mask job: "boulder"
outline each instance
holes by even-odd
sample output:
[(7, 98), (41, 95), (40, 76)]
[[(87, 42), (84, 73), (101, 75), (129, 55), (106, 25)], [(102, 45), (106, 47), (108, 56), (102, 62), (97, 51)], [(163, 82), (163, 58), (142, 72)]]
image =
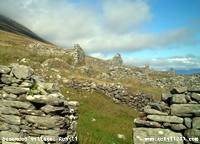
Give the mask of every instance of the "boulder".
[(65, 124), (65, 118), (58, 116), (49, 116), (49, 115), (44, 117), (36, 116), (27, 115), (25, 118), (28, 122), (36, 124), (38, 126), (50, 128), (54, 128), (63, 127)]
[(23, 65), (13, 64), (12, 67), (12, 72), (16, 78), (21, 79), (30, 79), (31, 77), (34, 73), (33, 69), (27, 66)]
[(163, 93), (161, 96), (162, 101), (167, 102), (167, 104), (170, 100), (172, 96), (171, 94), (167, 94)]
[(158, 128), (162, 128), (162, 125), (160, 123), (151, 121), (139, 120), (141, 119), (137, 118), (134, 120), (135, 125), (138, 127), (147, 127)]
[(46, 106), (45, 104), (45, 106), (41, 108), (41, 110), (48, 114), (49, 113), (60, 112), (64, 110), (66, 108), (62, 107), (58, 107), (52, 106), (47, 104)]
[(144, 112), (148, 114), (149, 115), (168, 115), (168, 113), (159, 111), (154, 109), (146, 108), (145, 106), (144, 111)]
[(149, 103), (149, 104), (151, 107), (152, 108), (162, 112), (169, 112), (170, 108), (169, 107), (164, 105), (165, 104), (157, 103)]
[(49, 92), (56, 91), (60, 90), (59, 89), (59, 87), (54, 83), (47, 83), (43, 82), (39, 82), (37, 83), (39, 91), (41, 89), (42, 89)]
[(17, 108), (28, 109), (31, 110), (29, 109), (34, 109), (34, 107), (31, 103), (27, 102), (15, 101), (7, 100), (4, 100), (0, 101), (0, 106), (3, 106)]
[(21, 87), (30, 88), (34, 86), (35, 82), (34, 81), (26, 80), (22, 82), (19, 87)]
[(185, 119), (184, 117), (184, 123), (186, 127), (187, 125), (187, 128), (191, 128), (192, 122), (192, 120), (190, 118), (186, 117)]
[(0, 65), (0, 74), (7, 74), (12, 70), (6, 66), (4, 66)]
[(14, 78), (10, 75), (3, 74), (1, 77), (1, 79), (0, 79), (2, 83), (9, 85), (13, 83), (12, 82)]
[(14, 108), (8, 107), (2, 106), (4, 107), (0, 107), (0, 113), (2, 114), (6, 114), (11, 115), (9, 114), (13, 115), (11, 114), (15, 115), (19, 115), (19, 110)]
[(197, 101), (198, 103), (200, 100), (200, 94), (198, 93), (192, 93), (191, 98)]
[(173, 94), (181, 94), (185, 92), (187, 92), (187, 87), (176, 87), (172, 89), (171, 92)]
[(4, 122), (0, 122), (0, 131), (6, 131), (10, 129), (10, 125)]
[(3, 88), (3, 89), (5, 92), (14, 94), (18, 95), (25, 94), (29, 91), (31, 90), (29, 88), (25, 88), (12, 86), (6, 86), (4, 87)]
[(45, 113), (40, 110), (32, 110), (28, 109), (30, 110), (25, 109), (21, 109), (18, 111), (22, 114), (32, 115), (39, 116), (45, 116)]
[(28, 95), (26, 98), (27, 101), (33, 102), (41, 104), (57, 105), (63, 104), (64, 103), (64, 99), (58, 98), (60, 97), (55, 97), (54, 95), (50, 94), (48, 95), (35, 95), (31, 96), (33, 95)]
[(177, 94), (173, 95), (172, 99), (172, 103), (175, 104), (186, 104), (187, 102), (185, 98), (185, 95), (183, 94)]
[[(2, 140), (3, 136), (5, 138), (21, 138), (20, 133), (16, 133), (8, 131), (0, 131), (0, 140), (4, 141)], [(12, 141), (12, 143), (13, 143), (13, 142)]]
[(184, 131), (184, 136), (188, 139), (192, 139), (192, 143), (194, 143), (199, 144), (200, 136), (200, 130), (194, 129), (188, 129)]
[(10, 125), (10, 128), (12, 132), (19, 133), (20, 131), (20, 127), (16, 125)]
[(168, 129), (154, 128), (133, 128), (133, 143), (136, 144), (146, 144), (150, 143), (157, 144), (167, 144), (171, 143), (176, 144), (184, 144), (184, 142), (182, 141), (177, 141), (172, 139), (172, 140), (169, 138), (174, 137), (178, 137), (176, 138), (182, 137), (182, 135), (181, 133), (177, 133), (172, 131)]
[(0, 113), (0, 120), (5, 122), (9, 124), (16, 125), (20, 125), (21, 123), (21, 118), (19, 116), (11, 115), (5, 115)]
[(192, 120), (192, 128), (196, 129), (200, 129), (200, 117), (194, 117)]
[(170, 106), (171, 110), (171, 114), (173, 115), (185, 117), (192, 117), (193, 115), (198, 116), (200, 116), (200, 104), (174, 104)]
[(67, 131), (66, 129), (61, 129), (55, 130), (51, 129), (47, 130), (43, 130), (35, 129), (37, 130), (32, 130), (32, 133), (46, 135), (55, 136), (64, 135), (68, 132)]
[(182, 124), (170, 124), (171, 129), (175, 131), (181, 131), (187, 129), (186, 126), (185, 126)]
[(174, 123), (178, 123), (182, 124), (183, 122), (183, 118), (182, 118), (175, 116), (169, 116), (155, 115), (149, 115), (148, 114), (147, 119), (154, 121), (161, 122)]
[(192, 85), (189, 89), (188, 87), (188, 91), (193, 92), (195, 92), (200, 93), (200, 86), (198, 85)]

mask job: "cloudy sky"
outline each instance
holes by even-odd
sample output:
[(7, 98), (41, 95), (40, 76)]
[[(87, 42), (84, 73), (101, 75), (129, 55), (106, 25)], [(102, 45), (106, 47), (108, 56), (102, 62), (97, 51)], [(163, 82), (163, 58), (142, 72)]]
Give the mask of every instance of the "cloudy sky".
[(147, 62), (153, 69), (166, 70), (172, 67), (176, 69), (200, 69), (200, 0), (0, 0), (0, 13), (6, 15), (29, 28), (42, 37), (60, 46), (67, 48), (72, 48), (74, 43), (79, 43), (88, 55), (106, 59), (112, 57), (119, 52), (124, 60), (124, 64), (129, 64), (137, 66), (144, 66)]

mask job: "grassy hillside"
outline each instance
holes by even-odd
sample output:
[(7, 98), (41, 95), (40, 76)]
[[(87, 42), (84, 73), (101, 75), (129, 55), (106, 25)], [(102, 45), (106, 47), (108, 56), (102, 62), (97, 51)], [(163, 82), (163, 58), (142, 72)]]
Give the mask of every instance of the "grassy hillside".
[(2, 15), (0, 15), (0, 30), (2, 30), (13, 33), (27, 37), (37, 40), (42, 42), (49, 43), (49, 42), (41, 38), (36, 34), (32, 32), (32, 31), (20, 24), (15, 21), (14, 21), (9, 18)]
[[(59, 67), (53, 69), (52, 67), (43, 68), (41, 65), (44, 61), (50, 58), (54, 58), (56, 56), (40, 56), (35, 53), (29, 51), (25, 48), (31, 43), (38, 43), (38, 41), (34, 39), (24, 36), (0, 30), (0, 65), (8, 65), (13, 62), (19, 62), (23, 58), (29, 59), (29, 61), (23, 64), (30, 66), (35, 69), (36, 74), (43, 75), (47, 82), (48, 81), (59, 82), (62, 87), (61, 91), (65, 96), (71, 100), (77, 100), (80, 102), (78, 126), (77, 131), (79, 138), (79, 143), (82, 144), (128, 144), (132, 143), (132, 128), (135, 127), (133, 122), (135, 117), (137, 117), (139, 113), (138, 111), (125, 105), (119, 104), (115, 104), (107, 97), (103, 94), (94, 92), (90, 93), (83, 91), (79, 92), (71, 88), (67, 88), (63, 82), (62, 84), (62, 79), (57, 79), (55, 75), (60, 74), (64, 78), (74, 77), (81, 78), (86, 80), (91, 79), (91, 77), (87, 75), (81, 74), (72, 70), (68, 67), (61, 67), (63, 65), (70, 64), (69, 57), (56, 57), (64, 60), (65, 64), (59, 64)], [(153, 95), (158, 99), (161, 93), (167, 90), (160, 89), (156, 89), (146, 85), (142, 85), (137, 81), (133, 79), (129, 81), (119, 81), (124, 85), (128, 87), (130, 91), (135, 91), (140, 90)], [(117, 134), (122, 134), (125, 136), (125, 140), (117, 138)], [(57, 47), (53, 45), (40, 42), (42, 44), (49, 47)], [(103, 82), (94, 78), (93, 78), (92, 79), (96, 82)]]

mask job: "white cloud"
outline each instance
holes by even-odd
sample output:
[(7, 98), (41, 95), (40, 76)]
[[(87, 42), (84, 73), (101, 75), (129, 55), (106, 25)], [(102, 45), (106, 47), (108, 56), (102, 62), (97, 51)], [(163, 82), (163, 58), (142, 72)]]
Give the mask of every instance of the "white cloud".
[(159, 47), (167, 47), (172, 44), (182, 45), (183, 44), (191, 44), (195, 43), (190, 38), (196, 33), (186, 28), (181, 28), (161, 33), (147, 33), (145, 34), (133, 29), (139, 26), (145, 22), (148, 22), (152, 20), (152, 14), (148, 5), (145, 1), (141, 0), (129, 1), (131, 0), (115, 0), (103, 1), (103, 13), (100, 14), (93, 10), (82, 5), (77, 5), (66, 0), (61, 0), (57, 1), (51, 0), (0, 0), (0, 13), (4, 14), (23, 24), (44, 38), (58, 45), (68, 48), (72, 47), (74, 43), (79, 43), (87, 53), (99, 53), (104, 54), (121, 52), (126, 53), (144, 49), (153, 49)]
[(169, 70), (171, 68), (186, 70), (199, 68), (200, 70), (200, 57), (193, 57), (188, 56), (180, 57), (176, 56), (178, 57), (164, 58), (160, 58), (154, 59), (156, 58), (150, 59), (142, 59), (128, 58), (124, 60), (124, 63), (128, 65), (143, 66), (145, 66), (145, 64), (150, 64), (151, 68), (153, 68), (159, 70)]
[(148, 5), (144, 1), (140, 0), (133, 1), (125, 0), (110, 0), (112, 1), (107, 1), (105, 2), (103, 7), (104, 11), (104, 20), (105, 24), (110, 31), (114, 32), (123, 33), (129, 31), (131, 27), (139, 26), (144, 22), (148, 22), (152, 20), (152, 14)]

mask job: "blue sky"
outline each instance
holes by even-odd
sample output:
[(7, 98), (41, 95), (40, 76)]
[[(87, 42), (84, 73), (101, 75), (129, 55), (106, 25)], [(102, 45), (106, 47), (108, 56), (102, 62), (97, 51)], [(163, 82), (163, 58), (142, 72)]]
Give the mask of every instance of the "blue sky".
[(172, 67), (176, 69), (200, 69), (200, 1), (198, 0), (95, 0), (61, 0), (57, 1), (51, 0), (8, 0), (0, 2), (0, 13), (6, 15), (23, 24), (44, 38), (56, 44), (65, 48), (72, 48), (74, 43), (79, 43), (88, 55), (106, 59), (110, 58), (119, 52), (124, 60), (124, 63), (137, 66), (144, 66), (147, 62), (153, 69), (166, 70)]

